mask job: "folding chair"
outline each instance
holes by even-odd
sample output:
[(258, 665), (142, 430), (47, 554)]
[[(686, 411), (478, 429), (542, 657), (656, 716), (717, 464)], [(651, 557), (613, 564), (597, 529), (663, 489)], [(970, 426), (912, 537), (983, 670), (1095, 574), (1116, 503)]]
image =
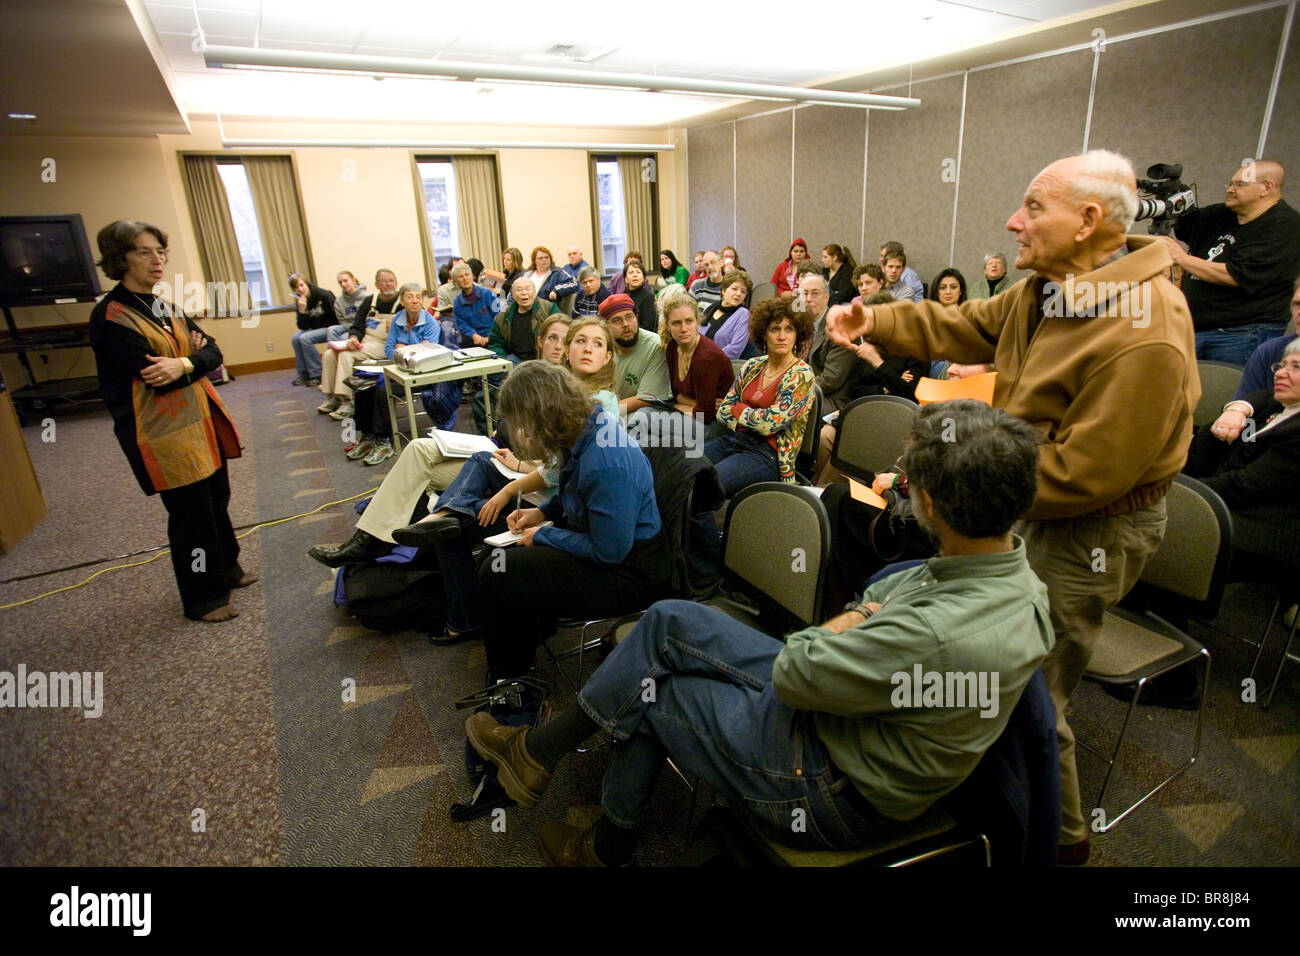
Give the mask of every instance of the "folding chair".
[(830, 458), (831, 465), (846, 475), (870, 483), (877, 473), (890, 470), (902, 454), (918, 408), (918, 404), (900, 396), (872, 395), (860, 398), (848, 404), (841, 412), (836, 422), (836, 435)]
[(1219, 361), (1207, 360), (1198, 360), (1197, 365), (1202, 390), (1202, 394), (1193, 414), (1193, 426), (1197, 428), (1213, 423), (1221, 413), (1224, 405), (1231, 401), (1240, 385), (1244, 370), (1242, 366)]
[[(1102, 808), (1118, 762), (1119, 755), (1145, 685), (1150, 680), (1204, 657), (1205, 665), (1190, 757), (1156, 786), (1113, 819), (1108, 814), (1094, 828), (1105, 833), (1195, 763), (1199, 752), (1210, 667), (1210, 652), (1191, 637), (1150, 610), (1141, 613), (1117, 607), (1107, 614), (1084, 678), (1098, 684), (1133, 686), (1133, 694), (1113, 752), (1108, 755), (1081, 741), (1077, 743), (1107, 760), (1107, 769), (1095, 806)], [(1166, 534), (1158, 550), (1148, 561), (1139, 580), (1145, 594), (1164, 603), (1172, 603), (1193, 616), (1212, 619), (1217, 615), (1226, 581), (1232, 546), (1232, 523), (1229, 511), (1217, 493), (1194, 478), (1178, 474), (1166, 499), (1168, 518)]]
[(762, 302), (776, 297), (776, 286), (770, 282), (758, 283), (753, 288), (750, 297), (750, 307), (754, 306)]

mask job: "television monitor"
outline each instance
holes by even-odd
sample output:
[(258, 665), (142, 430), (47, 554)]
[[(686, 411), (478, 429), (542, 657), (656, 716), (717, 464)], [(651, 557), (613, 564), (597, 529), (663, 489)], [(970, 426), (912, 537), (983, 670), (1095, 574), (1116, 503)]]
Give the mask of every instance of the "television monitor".
[(66, 301), (94, 299), (102, 292), (81, 215), (77, 214), (62, 215), (0, 217), (0, 306), (25, 306), (46, 305)]

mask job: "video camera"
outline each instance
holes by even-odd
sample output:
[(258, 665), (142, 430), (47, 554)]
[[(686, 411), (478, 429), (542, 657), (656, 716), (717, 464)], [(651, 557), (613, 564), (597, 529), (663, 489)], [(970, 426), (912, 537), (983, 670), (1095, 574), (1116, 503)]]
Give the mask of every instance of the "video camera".
[(1139, 198), (1136, 220), (1151, 219), (1149, 233), (1153, 235), (1172, 235), (1174, 221), (1197, 205), (1194, 188), (1181, 182), (1182, 165), (1158, 163), (1149, 167), (1147, 173), (1148, 179), (1137, 179), (1138, 190), (1152, 198)]

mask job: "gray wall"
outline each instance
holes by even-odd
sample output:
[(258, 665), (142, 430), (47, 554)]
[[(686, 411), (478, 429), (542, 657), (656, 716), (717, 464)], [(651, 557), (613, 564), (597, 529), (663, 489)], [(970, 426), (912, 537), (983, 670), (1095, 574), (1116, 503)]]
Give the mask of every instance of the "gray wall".
[[(1083, 149), (1094, 53), (1088, 48), (913, 84), (912, 92), (923, 104), (910, 111), (892, 112), (818, 106), (789, 109), (688, 131), (691, 250), (733, 243), (756, 281), (765, 281), (795, 235), (805, 237), (815, 257), (826, 243), (848, 244), (858, 261), (877, 258), (880, 244), (889, 238), (904, 242), (911, 263), (927, 282), (952, 259), (972, 282), (982, 273), (982, 254), (999, 250), (1014, 260), (1015, 242), (1004, 227), (1034, 175), (1052, 160)], [(1196, 183), (1201, 204), (1223, 202), (1223, 184), (1244, 158), (1255, 157), (1286, 11), (1279, 7), (1132, 39), (1112, 39), (1100, 54), (1088, 146), (1113, 149), (1131, 157), (1141, 176), (1152, 162), (1183, 162), (1185, 182)], [(1300, 177), (1300, 25), (1292, 29), (1263, 153), (1291, 170), (1293, 206)], [(944, 178), (945, 160), (959, 180)]]

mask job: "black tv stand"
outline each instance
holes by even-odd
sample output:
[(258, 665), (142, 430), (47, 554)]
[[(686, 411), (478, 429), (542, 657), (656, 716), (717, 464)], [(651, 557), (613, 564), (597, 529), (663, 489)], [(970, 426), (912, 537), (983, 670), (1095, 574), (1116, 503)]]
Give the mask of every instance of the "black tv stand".
[[(30, 351), (48, 351), (90, 347), (88, 326), (76, 326), (21, 332), (15, 322), (10, 308), (6, 305), (3, 310), (11, 338), (9, 342), (0, 342), (0, 354), (16, 354), (28, 378), (28, 385), (10, 392), (21, 424), (25, 425), (30, 415), (46, 412), (60, 402), (78, 403), (83, 400), (97, 399), (99, 383), (96, 376), (41, 381), (37, 381), (27, 354)], [(96, 298), (77, 298), (76, 302), (93, 302)]]

